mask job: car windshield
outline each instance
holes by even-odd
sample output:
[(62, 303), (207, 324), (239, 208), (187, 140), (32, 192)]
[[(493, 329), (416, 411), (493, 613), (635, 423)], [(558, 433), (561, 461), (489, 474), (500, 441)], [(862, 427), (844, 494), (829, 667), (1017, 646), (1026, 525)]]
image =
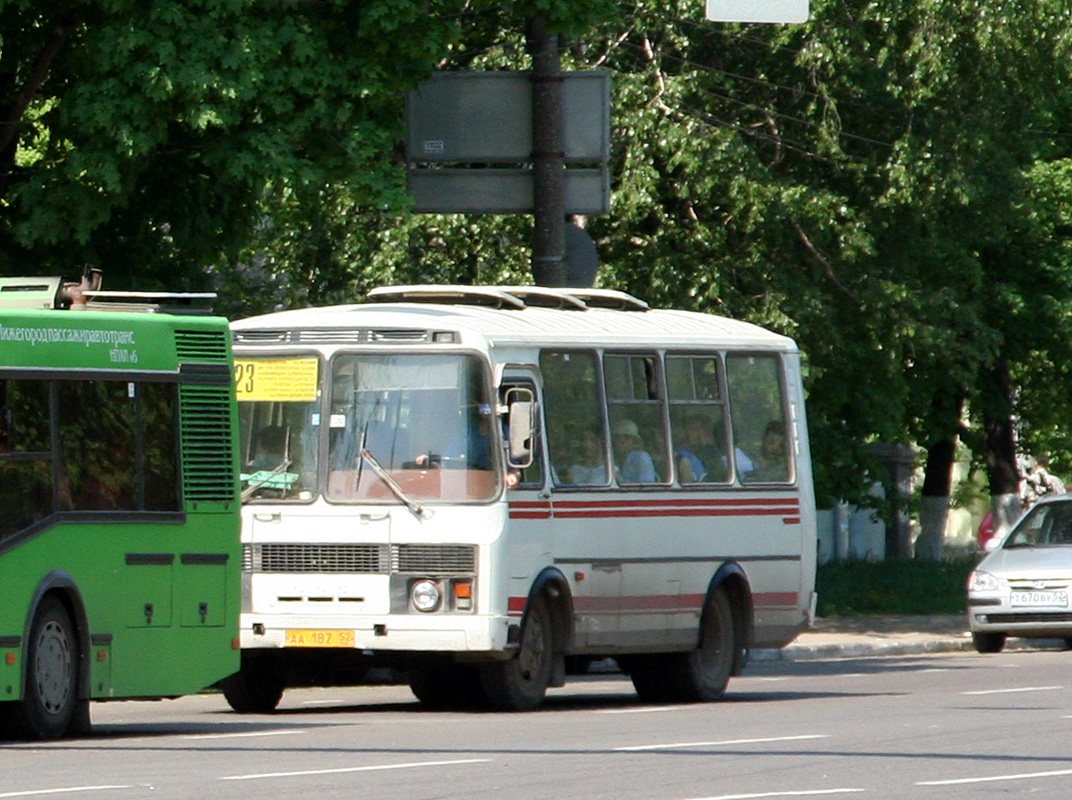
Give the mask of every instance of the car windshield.
[(1004, 544), (1005, 548), (1020, 547), (1066, 545), (1072, 545), (1072, 502), (1057, 502), (1053, 503), (1040, 503), (1032, 507), (1018, 524)]

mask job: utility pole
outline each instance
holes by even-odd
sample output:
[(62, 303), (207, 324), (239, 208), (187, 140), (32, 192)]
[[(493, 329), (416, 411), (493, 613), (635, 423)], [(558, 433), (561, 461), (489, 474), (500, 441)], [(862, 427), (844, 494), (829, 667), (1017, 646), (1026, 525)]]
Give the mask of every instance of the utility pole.
[(532, 61), (530, 79), (532, 86), (532, 156), (534, 187), (534, 226), (532, 270), (534, 284), (552, 287), (566, 286), (566, 270), (564, 261), (565, 245), (563, 113), (560, 44), (558, 34), (548, 34), (544, 19), (533, 18), (529, 20), (527, 42)]

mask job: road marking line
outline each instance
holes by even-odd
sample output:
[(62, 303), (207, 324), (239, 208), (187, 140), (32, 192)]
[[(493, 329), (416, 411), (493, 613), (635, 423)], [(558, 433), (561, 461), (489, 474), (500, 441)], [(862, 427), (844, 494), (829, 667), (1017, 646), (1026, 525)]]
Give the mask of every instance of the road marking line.
[(976, 778), (969, 778), (921, 782), (917, 782), (916, 786), (935, 786), (965, 784), (1017, 780), (1046, 777), (1055, 777), (1072, 775), (1072, 769), (1065, 770), (1005, 775)]
[(103, 790), (126, 789), (136, 788), (131, 785), (99, 785), (97, 786), (84, 786), (49, 789), (18, 791), (14, 792), (0, 793), (0, 798), (10, 798), (52, 794), (97, 791)]
[(756, 793), (713, 796), (704, 798), (695, 798), (691, 800), (752, 800), (758, 798), (769, 798), (811, 796), (850, 793), (859, 793), (867, 791), (862, 788), (836, 788), (834, 789), (804, 790)]
[(246, 732), (215, 734), (186, 735), (179, 737), (185, 740), (196, 740), (219, 739), (270, 736), (297, 734), (303, 734), (307, 732), (303, 730), (272, 730), (270, 731)]
[(643, 713), (659, 712), (678, 711), (688, 709), (703, 708), (702, 704), (686, 704), (688, 705), (666, 706), (647, 706), (638, 708), (612, 709), (601, 710), (596, 713), (604, 714), (620, 714)]
[(962, 695), (974, 696), (998, 694), (1031, 692), (1061, 690), (1065, 688), (1064, 686), (1040, 686), (1036, 687), (1023, 687), (1007, 689), (982, 690), (961, 692)]
[(491, 759), (467, 759), (460, 760), (429, 762), (415, 762), (396, 764), (300, 771), (252, 774), (220, 777), (219, 780), (248, 780), (270, 778), (336, 774), (421, 767), (454, 765), (480, 763), (491, 761)]
[(706, 746), (721, 746), (747, 744), (767, 743), (829, 738), (829, 735), (800, 735), (796, 736), (729, 740), (718, 741), (696, 742), (623, 747), (613, 748), (619, 752), (626, 752)]

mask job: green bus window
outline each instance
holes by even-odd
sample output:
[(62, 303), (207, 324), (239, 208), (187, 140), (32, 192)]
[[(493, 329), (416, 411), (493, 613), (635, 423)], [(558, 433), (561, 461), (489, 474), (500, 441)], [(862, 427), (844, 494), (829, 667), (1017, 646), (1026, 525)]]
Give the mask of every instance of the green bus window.
[(63, 381), (57, 381), (62, 485), (63, 500), (73, 510), (129, 510), (138, 508), (137, 485), (136, 443), (134, 429), (136, 413), (134, 384), (123, 381)]
[(179, 446), (177, 431), (177, 384), (143, 383), (139, 384), (141, 403), (141, 424), (143, 447), (142, 464), (144, 509), (156, 511), (181, 511), (178, 470)]
[(736, 354), (727, 357), (726, 365), (732, 423), (735, 445), (734, 455), (739, 479), (744, 483), (761, 482), (785, 483), (792, 480), (792, 466), (785, 414), (786, 407), (781, 377), (781, 366), (777, 357), (753, 354)]
[(49, 382), (40, 380), (0, 380), (0, 454), (7, 452), (27, 453), (32, 452), (44, 453), (51, 450), (49, 415)]
[(543, 351), (539, 360), (544, 382), (544, 405), (553, 481), (560, 486), (606, 486), (609, 482), (607, 451), (600, 401), (596, 354), (589, 351), (555, 352)]
[(0, 380), (0, 508), (4, 509), (0, 517), (0, 543), (52, 513), (53, 499), (49, 426), (49, 382), (33, 380)]
[(0, 519), (0, 546), (7, 539), (51, 514), (53, 507), (53, 496), (50, 464), (45, 461), (18, 461), (0, 460), (0, 507), (4, 508)]

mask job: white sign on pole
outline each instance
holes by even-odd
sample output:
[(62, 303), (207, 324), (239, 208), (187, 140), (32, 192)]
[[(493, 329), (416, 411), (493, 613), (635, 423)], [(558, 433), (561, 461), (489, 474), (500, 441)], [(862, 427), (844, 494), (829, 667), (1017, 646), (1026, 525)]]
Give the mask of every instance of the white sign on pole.
[(802, 23), (807, 21), (809, 16), (809, 0), (706, 0), (705, 11), (706, 19), (712, 21), (748, 23)]

